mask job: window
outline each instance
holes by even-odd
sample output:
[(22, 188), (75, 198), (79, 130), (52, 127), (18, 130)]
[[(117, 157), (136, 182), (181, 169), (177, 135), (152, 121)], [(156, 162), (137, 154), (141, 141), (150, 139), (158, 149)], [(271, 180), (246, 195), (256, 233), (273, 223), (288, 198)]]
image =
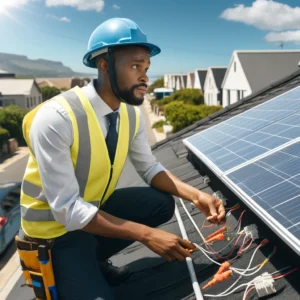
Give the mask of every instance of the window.
[(227, 95), (228, 105), (230, 105), (230, 100), (231, 102), (230, 95), (230, 90), (227, 90)]
[(33, 106), (33, 100), (31, 96), (30, 99), (30, 106)]
[(241, 91), (239, 90), (237, 90), (237, 100), (240, 100), (241, 98)]
[(234, 72), (236, 72), (236, 62), (234, 62)]
[(30, 107), (29, 102), (29, 98), (28, 97), (26, 98), (27, 102), (27, 106), (25, 107), (29, 108)]

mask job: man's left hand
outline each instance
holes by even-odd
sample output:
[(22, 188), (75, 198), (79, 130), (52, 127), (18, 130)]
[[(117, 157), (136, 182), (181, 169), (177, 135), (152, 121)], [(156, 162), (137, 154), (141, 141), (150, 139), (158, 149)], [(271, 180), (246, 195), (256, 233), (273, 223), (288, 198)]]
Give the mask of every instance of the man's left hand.
[(206, 217), (208, 222), (215, 224), (220, 224), (224, 223), (225, 219), (225, 209), (222, 203), (222, 201), (206, 193), (201, 192), (197, 198), (192, 201), (197, 208), (201, 211), (203, 212)]

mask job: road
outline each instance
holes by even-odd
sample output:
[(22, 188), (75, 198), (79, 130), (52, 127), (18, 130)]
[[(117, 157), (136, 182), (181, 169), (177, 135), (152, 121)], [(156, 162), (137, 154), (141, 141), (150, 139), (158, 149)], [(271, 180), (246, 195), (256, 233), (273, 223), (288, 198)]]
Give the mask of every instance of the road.
[[(4, 169), (5, 170), (0, 171), (0, 182), (15, 181), (21, 181), (23, 177), (27, 162), (29, 156), (25, 156)], [(23, 274), (15, 284), (13, 288), (9, 294), (6, 298), (6, 300), (28, 300), (35, 299), (32, 290), (24, 286)], [(117, 188), (127, 186), (133, 186), (139, 175), (138, 175), (131, 163), (127, 160), (122, 174), (121, 175)], [(149, 144), (152, 145), (156, 143), (155, 135), (152, 130), (150, 121), (144, 104), (140, 108), (143, 115), (144, 116), (146, 132), (148, 137)], [(0, 271), (6, 264), (15, 252), (16, 248), (13, 243), (5, 252), (0, 258)], [(129, 178), (123, 174), (128, 173), (129, 169), (133, 175)]]

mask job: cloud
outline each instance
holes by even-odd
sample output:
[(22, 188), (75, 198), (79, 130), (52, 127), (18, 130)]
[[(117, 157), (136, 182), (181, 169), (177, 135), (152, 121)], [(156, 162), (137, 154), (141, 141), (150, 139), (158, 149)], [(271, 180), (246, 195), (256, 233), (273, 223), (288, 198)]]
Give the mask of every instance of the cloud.
[(98, 12), (102, 11), (104, 7), (104, 0), (46, 0), (46, 6), (50, 7), (57, 6), (70, 6), (75, 8), (78, 10), (83, 11), (94, 10)]
[(3, 5), (5, 7), (19, 7), (28, 3), (29, 2), (31, 1), (29, 0), (1, 0), (1, 4), (0, 5)]
[(119, 10), (120, 8), (121, 7), (116, 4), (114, 4), (113, 7), (114, 9)]
[(286, 4), (281, 3), (270, 0), (257, 0), (252, 3), (252, 6), (248, 7), (242, 4), (237, 5), (235, 8), (228, 8), (221, 14), (221, 18), (231, 21), (239, 22), (254, 26), (260, 29), (277, 31), (295, 29), (300, 29), (300, 7), (292, 7)]
[(71, 19), (70, 19), (66, 17), (60, 17), (62, 18), (52, 15), (47, 15), (48, 18), (50, 18), (63, 22), (71, 22)]
[(300, 30), (296, 30), (297, 31), (274, 32), (272, 32), (268, 33), (265, 37), (265, 40), (268, 42), (292, 42), (299, 43), (300, 41)]

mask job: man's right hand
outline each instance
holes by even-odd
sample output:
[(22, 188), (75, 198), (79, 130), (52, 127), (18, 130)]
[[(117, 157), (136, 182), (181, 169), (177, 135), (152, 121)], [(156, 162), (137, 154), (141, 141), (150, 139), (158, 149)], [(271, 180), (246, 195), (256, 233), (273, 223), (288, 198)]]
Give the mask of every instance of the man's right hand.
[(166, 259), (169, 263), (175, 260), (184, 261), (186, 257), (191, 257), (191, 253), (187, 250), (195, 250), (195, 247), (190, 241), (184, 240), (178, 236), (155, 228), (146, 227), (146, 231), (141, 241), (142, 243), (154, 252)]

